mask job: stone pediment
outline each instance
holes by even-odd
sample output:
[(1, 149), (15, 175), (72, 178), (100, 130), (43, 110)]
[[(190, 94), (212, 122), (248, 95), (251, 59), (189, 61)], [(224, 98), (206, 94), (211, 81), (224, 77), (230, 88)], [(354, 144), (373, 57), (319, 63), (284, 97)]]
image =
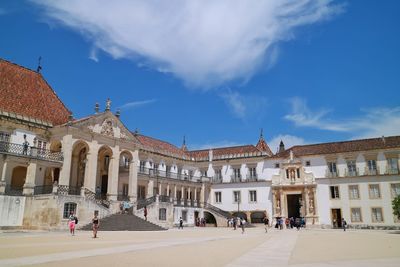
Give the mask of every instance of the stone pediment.
[(79, 128), (83, 131), (88, 131), (112, 138), (122, 139), (129, 140), (136, 140), (132, 133), (131, 133), (115, 115), (110, 112), (105, 112), (103, 113), (97, 114), (90, 117), (79, 120), (72, 123), (72, 126)]

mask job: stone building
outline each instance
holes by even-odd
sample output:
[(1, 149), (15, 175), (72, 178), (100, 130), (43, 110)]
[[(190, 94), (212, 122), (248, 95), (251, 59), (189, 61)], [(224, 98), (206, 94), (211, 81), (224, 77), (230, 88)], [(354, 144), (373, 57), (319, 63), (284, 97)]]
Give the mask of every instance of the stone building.
[(278, 153), (273, 154), (261, 133), (257, 144), (189, 151), (184, 141), (180, 148), (168, 143), (128, 129), (121, 120), (119, 112), (111, 113), (111, 101), (107, 100), (104, 111), (96, 103), (93, 114), (76, 120), (39, 73), (4, 60), (0, 61), (0, 227), (15, 227), (41, 229), (63, 228), (70, 212), (75, 212), (82, 223), (89, 222), (95, 211), (104, 217), (121, 211), (121, 203), (129, 204), (134, 214), (143, 218), (145, 208), (148, 213), (148, 220), (165, 227), (173, 227), (181, 216), (186, 225), (195, 225), (199, 218), (204, 218), (209, 225), (226, 226), (226, 220), (231, 216), (245, 217), (250, 223), (260, 223), (265, 215), (271, 219), (279, 217), (304, 217), (308, 225), (319, 227), (340, 227), (341, 218), (345, 218), (350, 225), (356, 227), (400, 227), (399, 221), (392, 215), (391, 200), (400, 193), (399, 159), (400, 151), (400, 136), (385, 137), (330, 143), (296, 146), (286, 149), (281, 141)]

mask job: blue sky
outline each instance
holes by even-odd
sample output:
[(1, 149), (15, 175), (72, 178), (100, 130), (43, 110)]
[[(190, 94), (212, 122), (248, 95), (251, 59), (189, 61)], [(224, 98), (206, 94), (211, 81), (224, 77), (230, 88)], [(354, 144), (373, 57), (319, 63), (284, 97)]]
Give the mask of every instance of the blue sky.
[(359, 0), (349, 1), (305, 0), (294, 4), (289, 1), (195, 1), (185, 2), (174, 0), (164, 2), (150, 1), (82, 1), (75, 0), (41, 1), (0, 1), (0, 57), (36, 70), (38, 56), (42, 57), (42, 74), (77, 118), (92, 114), (97, 101), (103, 110), (107, 97), (111, 98), (113, 111), (121, 107), (122, 121), (132, 130), (138, 128), (140, 132), (180, 146), (185, 134), (189, 148), (198, 148), (256, 143), (262, 127), (273, 152), (281, 138), (289, 145), (332, 141), (400, 134), (400, 16), (400, 2), (395, 0), (383, 2)]

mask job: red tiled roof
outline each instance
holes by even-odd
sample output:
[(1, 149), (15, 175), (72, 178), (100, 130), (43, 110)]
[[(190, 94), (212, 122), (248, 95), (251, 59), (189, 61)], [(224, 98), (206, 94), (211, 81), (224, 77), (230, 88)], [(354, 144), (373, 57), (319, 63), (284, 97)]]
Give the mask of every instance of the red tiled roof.
[(190, 156), (191, 157), (200, 160), (208, 159), (209, 157), (209, 150), (212, 150), (213, 155), (213, 159), (217, 159), (230, 156), (235, 157), (247, 157), (251, 156), (262, 155), (262, 152), (253, 145), (244, 145), (240, 146), (228, 147), (217, 148), (213, 148), (202, 150), (194, 150), (189, 152)]
[(260, 150), (261, 151), (266, 152), (269, 156), (273, 155), (273, 154), (269, 147), (265, 141), (264, 138), (261, 137), (258, 142), (256, 146), (256, 148)]
[(315, 144), (298, 146), (294, 146), (282, 152), (275, 155), (275, 157), (288, 157), (291, 149), (295, 156), (303, 156), (312, 155), (327, 154), (340, 153), (362, 151), (374, 150), (379, 149), (400, 148), (400, 136), (389, 136), (391, 137), (386, 137), (346, 141), (327, 143)]
[(169, 143), (147, 136), (139, 134), (134, 134), (142, 145), (146, 148), (149, 148), (154, 151), (159, 153), (168, 155), (172, 155), (176, 157), (180, 157), (184, 158), (187, 157), (186, 153), (177, 147)]
[(58, 125), (67, 122), (71, 113), (57, 96), (53, 89), (48, 84), (44, 79), (41, 74), (10, 62), (0, 59), (0, 109), (6, 111), (52, 123), (54, 125)]

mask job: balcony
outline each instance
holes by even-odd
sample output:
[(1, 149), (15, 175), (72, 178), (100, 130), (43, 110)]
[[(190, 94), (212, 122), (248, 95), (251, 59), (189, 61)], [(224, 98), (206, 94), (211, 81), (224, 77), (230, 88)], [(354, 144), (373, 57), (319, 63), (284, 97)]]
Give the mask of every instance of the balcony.
[(379, 169), (377, 166), (375, 169), (371, 169), (368, 167), (366, 167), (364, 173), (364, 175), (368, 176), (372, 176), (377, 175), (380, 173), (379, 170)]
[(400, 172), (398, 168), (388, 168), (387, 167), (386, 172), (385, 174), (390, 175), (395, 175), (400, 174)]
[(242, 178), (239, 174), (239, 176), (233, 175), (231, 175), (231, 179), (230, 182), (233, 183), (238, 183), (242, 182)]
[(246, 182), (256, 182), (258, 181), (258, 177), (257, 174), (247, 174), (246, 177)]
[(339, 173), (338, 170), (334, 171), (330, 171), (329, 168), (326, 172), (326, 177), (329, 178), (334, 178), (339, 177)]
[(345, 171), (345, 175), (343, 176), (348, 177), (352, 177), (359, 176), (359, 172), (358, 168), (354, 169), (355, 168), (350, 169), (346, 168)]
[(222, 183), (223, 182), (222, 177), (218, 176), (215, 176), (211, 178), (211, 183), (216, 183), (214, 184), (218, 183)]
[(139, 170), (139, 174), (146, 175), (150, 177), (171, 179), (187, 181), (192, 182), (202, 182), (204, 177), (176, 173), (167, 171), (163, 171), (159, 170), (146, 168), (140, 167)]
[(62, 162), (63, 160), (63, 153), (61, 152), (53, 152), (49, 150), (45, 149), (39, 149), (35, 147), (25, 146), (24, 145), (0, 141), (0, 153), (24, 157), (33, 158), (50, 161)]

